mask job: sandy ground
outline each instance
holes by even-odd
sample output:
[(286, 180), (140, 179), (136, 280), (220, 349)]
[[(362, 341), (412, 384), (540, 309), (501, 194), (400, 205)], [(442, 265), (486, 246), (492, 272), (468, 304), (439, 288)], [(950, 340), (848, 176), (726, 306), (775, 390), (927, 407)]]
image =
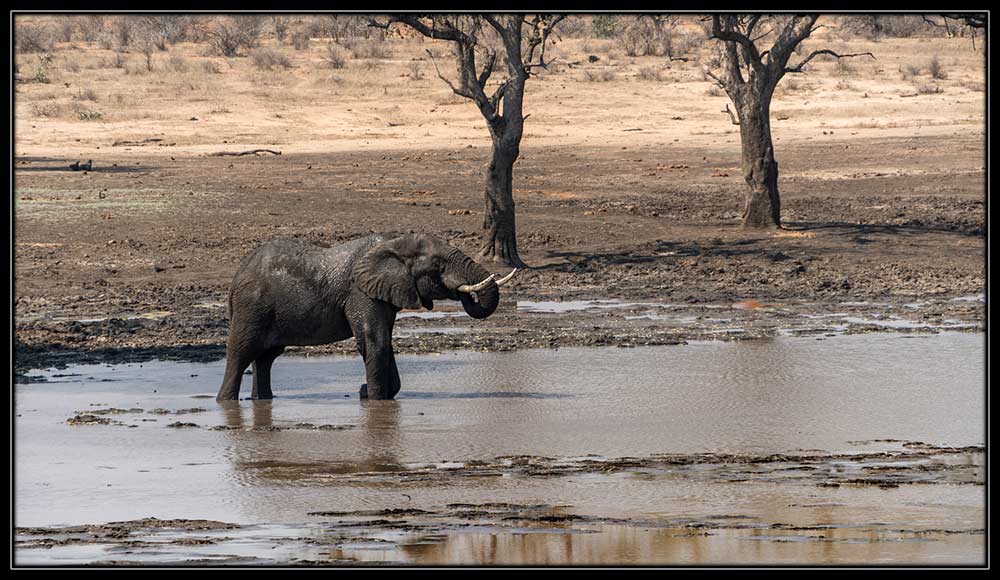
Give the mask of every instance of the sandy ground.
[[(529, 83), (525, 108), (531, 114), (515, 174), (519, 248), (533, 269), (518, 275), (495, 316), (481, 323), (449, 317), (445, 324), (469, 326), (462, 335), (431, 332), (397, 341), (397, 350), (408, 352), (453, 348), (501, 349), (572, 344), (663, 344), (704, 336), (714, 328), (701, 309), (722, 305), (748, 338), (794, 328), (785, 318), (850, 310), (865, 319), (884, 318), (915, 303), (917, 327), (955, 320), (976, 331), (984, 328), (985, 105), (983, 52), (964, 38), (845, 40), (824, 29), (806, 47), (875, 53), (841, 67), (817, 60), (807, 74), (783, 79), (772, 107), (785, 229), (772, 232), (744, 231), (738, 224), (745, 186), (739, 172), (738, 130), (721, 111), (728, 99), (702, 76), (697, 60), (669, 63), (661, 57), (626, 57), (611, 40), (567, 39), (552, 49), (557, 63)], [(60, 45), (46, 71), (50, 81), (15, 84), (14, 250), (16, 367), (19, 371), (74, 360), (220, 357), (226, 334), (225, 295), (237, 263), (253, 246), (277, 236), (295, 236), (331, 244), (376, 232), (432, 231), (471, 254), (477, 248), (483, 209), (482, 183), (489, 139), (478, 112), (436, 77), (428, 48), (443, 71), (449, 71), (446, 46), (414, 40), (389, 40), (386, 58), (349, 58), (343, 70), (323, 66), (327, 40), (314, 40), (306, 51), (280, 46), (293, 67), (260, 71), (249, 58), (207, 57), (204, 45), (182, 44), (152, 56), (151, 72), (141, 52), (123, 53), (119, 69), (114, 52), (84, 42)], [(681, 305), (697, 322), (679, 326), (651, 319), (640, 325), (590, 309), (530, 318), (517, 300), (614, 299)], [(29, 80), (40, 65), (38, 55), (18, 55), (18, 75)], [(280, 151), (282, 155), (214, 156), (258, 147)], [(936, 54), (947, 78), (932, 79), (925, 65)], [(69, 171), (70, 162), (93, 159), (90, 172)], [(847, 331), (892, 330), (884, 325), (853, 324)], [(707, 55), (708, 41), (690, 55)]]

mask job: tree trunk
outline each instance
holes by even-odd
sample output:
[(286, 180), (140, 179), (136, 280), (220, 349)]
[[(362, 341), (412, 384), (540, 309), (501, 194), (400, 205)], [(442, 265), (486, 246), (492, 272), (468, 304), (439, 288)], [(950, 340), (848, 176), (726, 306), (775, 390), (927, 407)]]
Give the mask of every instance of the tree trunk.
[(525, 268), (525, 264), (518, 256), (515, 226), (515, 205), (512, 194), (512, 170), (519, 153), (517, 144), (510, 144), (495, 138), (493, 142), (491, 159), (487, 171), (485, 196), (486, 200), (485, 216), (483, 225), (484, 231), (484, 244), (478, 256), (512, 267)]
[(778, 167), (774, 157), (769, 118), (770, 95), (747, 91), (740, 108), (740, 126), (742, 153), (741, 168), (749, 189), (743, 214), (743, 227), (748, 228), (774, 228), (780, 226), (780, 199), (777, 182), (778, 174)]

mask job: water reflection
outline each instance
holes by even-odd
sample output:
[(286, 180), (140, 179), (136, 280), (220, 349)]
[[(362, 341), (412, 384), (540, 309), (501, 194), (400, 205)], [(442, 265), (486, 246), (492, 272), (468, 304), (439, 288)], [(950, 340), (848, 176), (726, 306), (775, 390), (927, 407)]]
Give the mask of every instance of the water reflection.
[[(590, 527), (578, 530), (525, 530), (503, 533), (456, 533), (438, 541), (417, 539), (400, 547), (406, 562), (423, 565), (742, 565), (749, 563), (866, 565), (895, 562), (959, 565), (982, 564), (982, 536), (956, 535), (931, 538), (911, 533), (889, 533), (873, 530), (850, 530), (837, 529), (814, 531), (738, 530), (714, 530), (710, 532), (672, 528), (647, 528), (611, 525)], [(363, 560), (369, 559), (359, 551), (345, 550), (345, 555)], [(935, 550), (928, 550), (927, 542), (934, 542)]]
[(361, 400), (362, 417), (360, 425), (362, 442), (359, 450), (362, 456), (358, 464), (358, 471), (396, 471), (401, 469), (400, 459), (403, 453), (404, 443), (400, 428), (400, 403), (397, 401)]

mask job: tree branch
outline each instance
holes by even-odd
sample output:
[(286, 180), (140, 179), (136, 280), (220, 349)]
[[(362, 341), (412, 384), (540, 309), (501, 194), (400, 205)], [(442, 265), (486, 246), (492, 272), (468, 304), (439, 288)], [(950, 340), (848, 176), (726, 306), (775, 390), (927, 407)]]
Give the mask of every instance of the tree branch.
[(840, 54), (828, 49), (815, 50), (802, 61), (793, 67), (788, 67), (784, 68), (784, 73), (798, 73), (802, 72), (802, 67), (815, 57), (821, 55), (830, 55), (836, 57), (837, 59), (861, 56), (869, 56), (874, 60), (876, 59), (871, 52), (848, 54)]
[[(717, 39), (737, 44), (742, 47), (745, 52), (745, 59), (757, 74), (763, 74), (763, 67), (760, 55), (757, 48), (749, 37), (733, 29), (732, 22), (727, 19), (727, 25), (723, 27), (720, 15), (713, 15), (712, 33), (711, 36)], [(756, 18), (751, 22), (756, 25)]]
[(736, 117), (733, 111), (729, 109), (728, 103), (727, 103), (724, 110), (720, 111), (728, 114), (731, 119), (732, 125), (740, 125), (739, 121)]

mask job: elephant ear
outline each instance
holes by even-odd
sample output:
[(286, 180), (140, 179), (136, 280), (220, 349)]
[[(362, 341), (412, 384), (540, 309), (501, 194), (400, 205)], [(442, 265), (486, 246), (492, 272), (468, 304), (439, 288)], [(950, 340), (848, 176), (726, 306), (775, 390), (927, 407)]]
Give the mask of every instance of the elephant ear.
[(371, 298), (391, 303), (400, 309), (418, 309), (421, 305), (413, 277), (401, 256), (388, 243), (381, 243), (373, 248), (356, 262), (353, 271), (354, 283), (363, 293)]

